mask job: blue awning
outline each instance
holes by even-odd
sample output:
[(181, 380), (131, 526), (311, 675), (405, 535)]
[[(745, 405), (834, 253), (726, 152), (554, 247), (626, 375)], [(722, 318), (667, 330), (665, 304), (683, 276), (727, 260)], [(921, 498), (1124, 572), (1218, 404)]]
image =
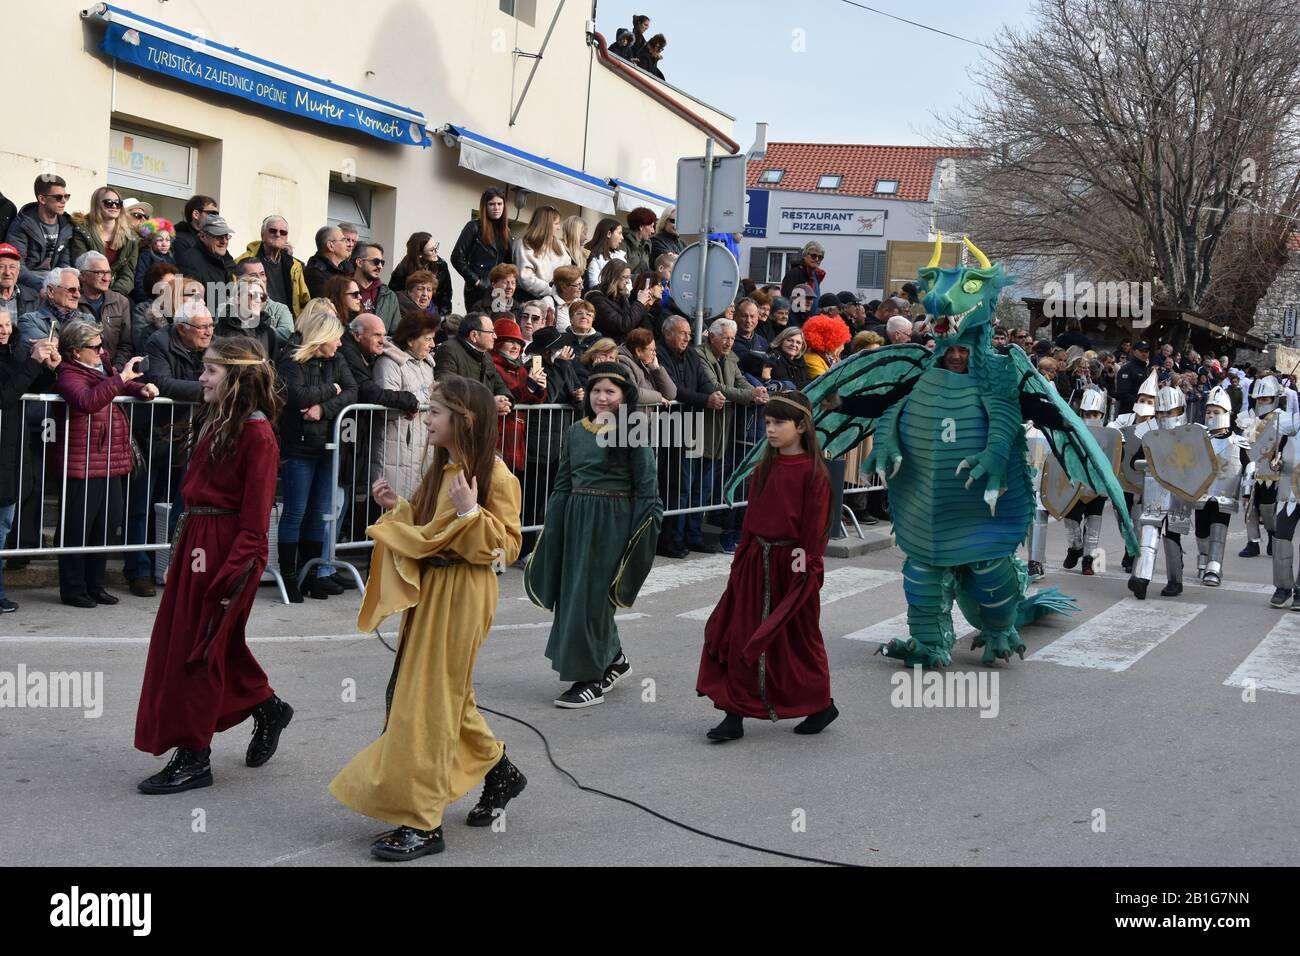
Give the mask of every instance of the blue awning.
[(429, 143), (423, 113), (318, 78), (101, 2), (82, 12), (82, 16), (107, 23), (102, 50), (120, 61), (308, 119), (356, 130), (389, 142), (427, 147)]
[(661, 215), (667, 209), (676, 205), (676, 200), (620, 180), (612, 177), (609, 182), (615, 189), (617, 211), (628, 212), (638, 207), (646, 207), (652, 209), (657, 215)]
[(440, 130), (449, 143), (459, 143), (459, 165), (489, 177), (554, 198), (563, 200), (604, 213), (615, 212), (614, 191), (606, 180), (481, 135), (465, 128), (449, 124)]

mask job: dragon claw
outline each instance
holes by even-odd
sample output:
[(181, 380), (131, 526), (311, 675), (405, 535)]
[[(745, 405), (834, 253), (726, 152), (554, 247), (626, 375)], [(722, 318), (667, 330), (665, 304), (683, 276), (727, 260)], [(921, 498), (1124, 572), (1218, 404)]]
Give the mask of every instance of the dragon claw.
[(898, 474), (902, 464), (902, 456), (897, 456), (894, 460), (894, 466), (888, 477), (892, 478)]
[[(970, 461), (963, 459), (957, 467), (954, 477), (960, 477), (961, 473), (970, 466)], [(969, 481), (967, 486), (969, 489)]]

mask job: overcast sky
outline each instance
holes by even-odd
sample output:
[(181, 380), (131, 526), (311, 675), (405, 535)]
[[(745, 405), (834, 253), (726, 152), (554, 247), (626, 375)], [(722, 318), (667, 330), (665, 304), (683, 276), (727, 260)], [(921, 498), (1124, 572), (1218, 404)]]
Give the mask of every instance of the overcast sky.
[[(736, 118), (735, 138), (745, 150), (753, 143), (755, 122), (769, 122), (768, 141), (929, 145), (933, 111), (943, 113), (959, 105), (969, 69), (987, 50), (833, 0), (598, 0), (597, 28), (612, 43), (618, 26), (630, 27), (633, 13), (652, 17), (650, 33), (663, 32), (669, 41), (661, 67), (667, 81)], [(875, 0), (867, 5), (973, 40), (986, 41), (1005, 25), (1023, 26), (1031, 22), (1032, 0), (1000, 0), (992, 4), (934, 0)]]

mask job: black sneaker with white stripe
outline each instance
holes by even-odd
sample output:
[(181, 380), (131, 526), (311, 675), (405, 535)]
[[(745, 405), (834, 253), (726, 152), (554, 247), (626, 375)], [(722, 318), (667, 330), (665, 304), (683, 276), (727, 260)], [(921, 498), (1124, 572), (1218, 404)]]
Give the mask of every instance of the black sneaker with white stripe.
[(607, 668), (600, 686), (603, 693), (607, 693), (622, 679), (630, 674), (632, 670), (630, 663), (621, 650), (619, 655)]
[(600, 684), (595, 682), (577, 682), (567, 691), (554, 701), (555, 705), (560, 708), (573, 709), (582, 708), (603, 703), (603, 696)]

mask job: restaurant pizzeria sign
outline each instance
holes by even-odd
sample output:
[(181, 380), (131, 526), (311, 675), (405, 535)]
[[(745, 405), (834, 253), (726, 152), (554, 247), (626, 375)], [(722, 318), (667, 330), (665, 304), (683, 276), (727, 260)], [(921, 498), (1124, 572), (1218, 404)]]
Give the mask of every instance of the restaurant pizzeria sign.
[(794, 207), (781, 209), (779, 213), (779, 233), (788, 234), (849, 235), (858, 236), (882, 236), (884, 232), (885, 210)]

